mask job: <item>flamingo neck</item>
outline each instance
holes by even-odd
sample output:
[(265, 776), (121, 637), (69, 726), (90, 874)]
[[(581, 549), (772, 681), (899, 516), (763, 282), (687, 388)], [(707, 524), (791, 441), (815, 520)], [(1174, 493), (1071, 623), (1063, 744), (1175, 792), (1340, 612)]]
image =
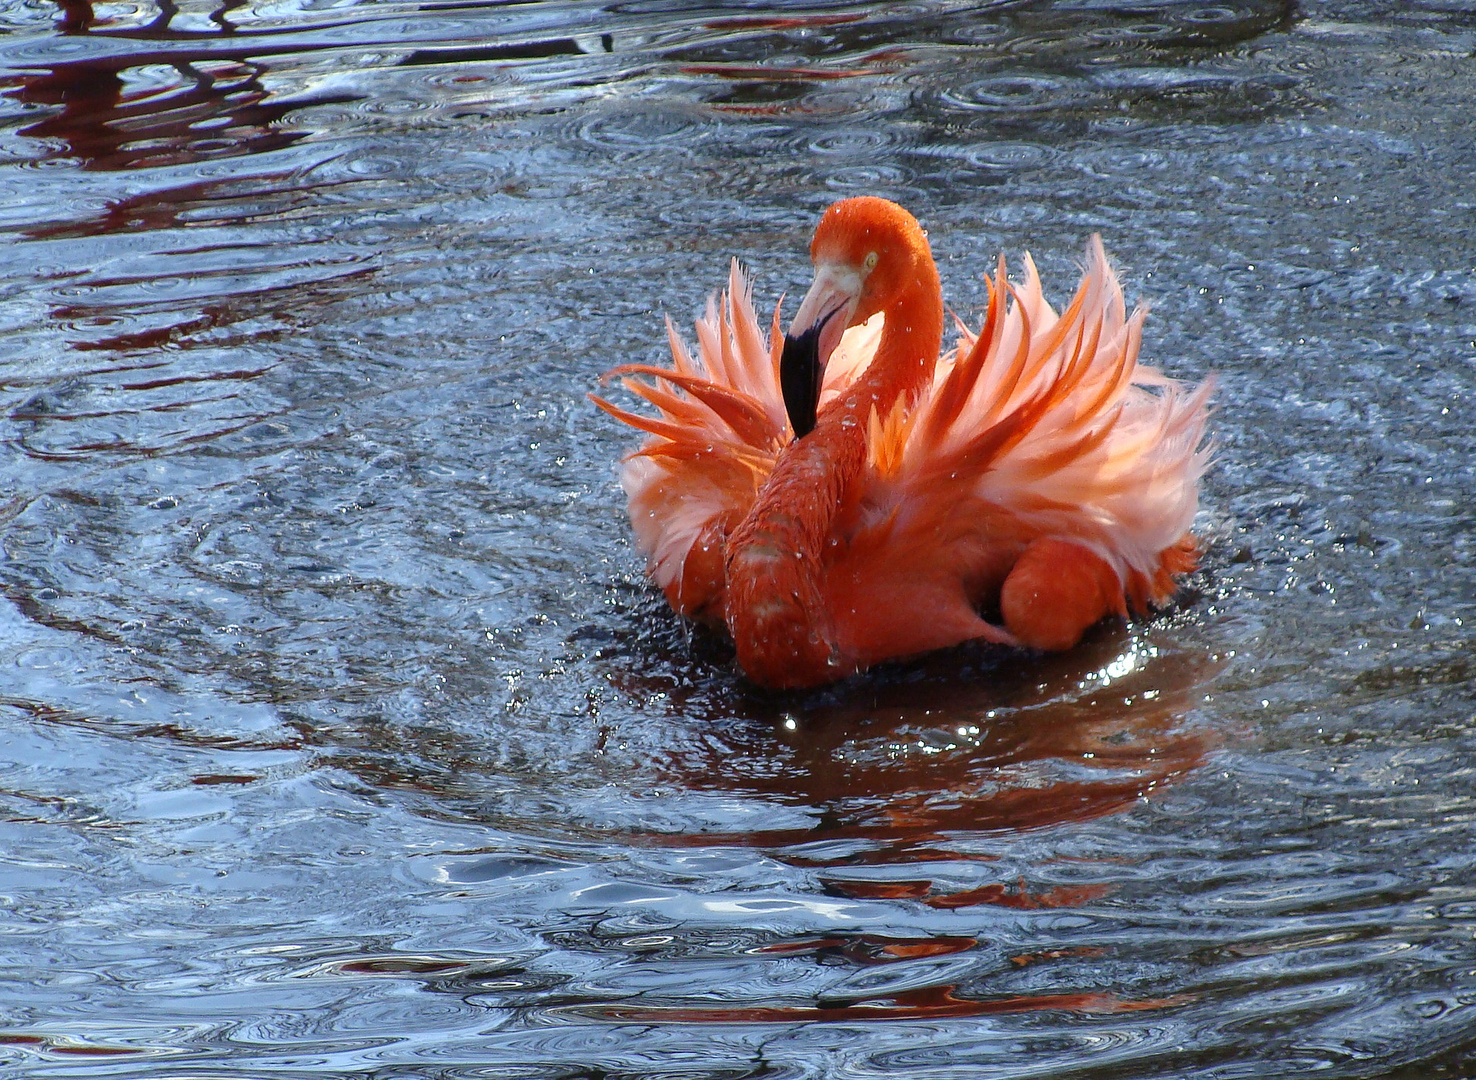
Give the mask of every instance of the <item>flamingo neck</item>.
[(840, 649), (823, 595), (827, 548), (834, 544), (833, 528), (848, 491), (864, 470), (868, 454), (866, 438), (872, 410), (885, 419), (899, 398), (914, 399), (930, 382), (941, 345), (943, 314), (939, 281), (930, 256), (918, 262), (927, 268), (885, 308), (885, 325), (875, 355), (865, 371), (818, 415), (814, 430), (785, 448), (745, 518), (726, 543), (726, 620), (743, 668), (756, 682), (775, 687), (807, 686), (834, 680), (853, 662)]

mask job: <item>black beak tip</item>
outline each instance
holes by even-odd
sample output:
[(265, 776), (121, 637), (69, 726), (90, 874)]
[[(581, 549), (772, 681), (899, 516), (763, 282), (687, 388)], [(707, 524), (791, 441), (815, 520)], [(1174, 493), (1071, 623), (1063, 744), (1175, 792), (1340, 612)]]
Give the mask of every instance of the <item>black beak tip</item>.
[(803, 437), (815, 427), (822, 376), (819, 348), (821, 325), (814, 325), (797, 336), (785, 335), (780, 362), (780, 375), (781, 389), (787, 413), (796, 438)]

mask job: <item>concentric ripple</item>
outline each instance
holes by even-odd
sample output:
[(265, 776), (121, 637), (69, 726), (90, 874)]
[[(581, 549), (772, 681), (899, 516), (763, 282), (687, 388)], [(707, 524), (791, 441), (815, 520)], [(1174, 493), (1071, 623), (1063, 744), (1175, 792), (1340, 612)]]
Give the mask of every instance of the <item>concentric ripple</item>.
[[(1171, 1077), (1455, 1077), (1475, 1074), (1476, 851), (1475, 457), (1476, 297), (1470, 247), (1471, 20), (1451, 3), (1069, 2), (719, 9), (672, 3), (49, 5), (0, 0), (0, 729), (0, 1078), (381, 1077)], [(809, 231), (831, 200), (865, 192), (903, 199), (926, 226), (951, 311), (976, 326), (987, 271), (1030, 250), (1052, 302), (1068, 302), (1086, 239), (1100, 233), (1145, 324), (1142, 355), (1179, 379), (1216, 377), (1215, 454), (1195, 527), (1205, 554), (1174, 605), (1130, 624), (1106, 623), (1064, 657), (970, 646), (889, 666), (815, 693), (772, 695), (744, 682), (722, 637), (677, 619), (643, 577), (612, 468), (633, 446), (585, 398), (612, 365), (666, 357), (665, 314), (685, 333), (736, 257), (752, 272), (755, 309), (784, 323), (810, 281)]]

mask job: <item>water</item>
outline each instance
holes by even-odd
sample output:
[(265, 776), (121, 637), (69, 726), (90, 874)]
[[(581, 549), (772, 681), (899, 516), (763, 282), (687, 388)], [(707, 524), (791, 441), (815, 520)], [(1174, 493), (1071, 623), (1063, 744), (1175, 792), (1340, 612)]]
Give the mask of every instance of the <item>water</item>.
[[(0, 1077), (1020, 1078), (1456, 1077), (1476, 1074), (1476, 541), (1476, 193), (1476, 18), (1458, 2), (1009, 3), (700, 8), (680, 3), (0, 3), (0, 446), (0, 853)], [(1053, 297), (1069, 290), (1088, 234), (1101, 231), (1132, 292), (1153, 304), (1144, 355), (1191, 379), (1218, 371), (1217, 456), (1199, 522), (1210, 552), (1179, 605), (1150, 622), (1101, 628), (1073, 655), (1041, 659), (967, 647), (803, 696), (768, 696), (743, 683), (723, 642), (677, 623), (640, 574), (611, 467), (630, 439), (584, 400), (608, 366), (663, 357), (662, 312), (687, 325), (737, 254), (754, 269), (761, 306), (806, 286), (808, 231), (828, 201), (862, 191), (899, 198), (929, 227), (951, 305), (972, 317), (996, 251), (1033, 250)]]

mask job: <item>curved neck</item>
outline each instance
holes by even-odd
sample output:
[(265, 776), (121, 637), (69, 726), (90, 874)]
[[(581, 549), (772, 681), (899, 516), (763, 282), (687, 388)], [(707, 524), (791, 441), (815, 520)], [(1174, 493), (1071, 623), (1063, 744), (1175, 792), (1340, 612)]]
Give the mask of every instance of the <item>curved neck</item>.
[(943, 326), (943, 311), (939, 281), (930, 261), (926, 264), (930, 279), (916, 281), (914, 287), (885, 309), (885, 322), (875, 355), (865, 370), (826, 411), (844, 413), (859, 408), (866, 414), (860, 418), (867, 421), (871, 405), (875, 406), (884, 419), (899, 397), (905, 394), (911, 400), (930, 383), (940, 350)]
[(868, 422), (873, 409), (884, 419), (900, 397), (915, 398), (931, 380), (941, 344), (943, 317), (940, 282), (930, 256), (917, 260), (917, 277), (885, 307), (885, 322), (875, 355), (865, 371), (818, 415), (814, 430), (785, 448), (747, 515), (726, 544), (726, 620), (745, 671), (758, 682), (775, 687), (813, 685), (846, 673), (847, 657), (838, 655), (823, 594), (825, 552), (846, 493), (866, 467)]

